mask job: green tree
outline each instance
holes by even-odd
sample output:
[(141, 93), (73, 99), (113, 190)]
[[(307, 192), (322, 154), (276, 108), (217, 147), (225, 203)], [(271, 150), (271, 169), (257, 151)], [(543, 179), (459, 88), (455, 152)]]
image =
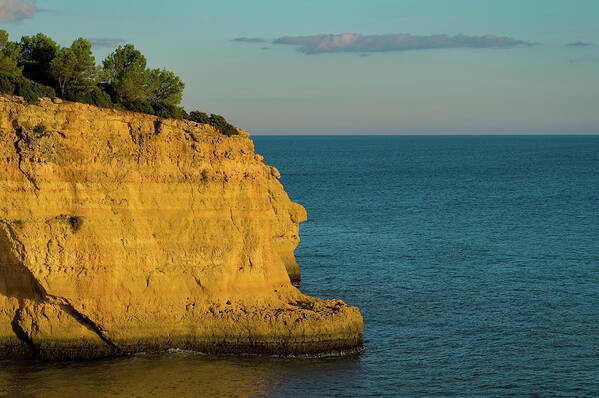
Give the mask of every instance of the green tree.
[(58, 53), (51, 63), (51, 73), (57, 81), (62, 97), (64, 97), (66, 86), (74, 78), (76, 63), (75, 56), (70, 48), (62, 48)]
[(132, 102), (144, 100), (146, 98), (148, 90), (148, 72), (146, 69), (146, 59), (131, 43), (124, 46), (120, 46), (103, 61), (103, 71), (105, 75), (106, 83), (109, 84), (116, 95), (118, 102)]
[(55, 82), (50, 72), (50, 64), (59, 51), (59, 47), (51, 38), (41, 33), (32, 37), (26, 36), (21, 37), (20, 50), (20, 56), (19, 63), (24, 67), (23, 72), (23, 76), (40, 83), (53, 86)]
[(3, 73), (11, 75), (19, 71), (17, 64), (20, 52), (18, 44), (8, 40), (8, 33), (4, 30), (0, 30), (0, 73)]
[(97, 86), (100, 76), (100, 70), (95, 61), (95, 57), (93, 56), (91, 43), (87, 40), (83, 38), (79, 38), (72, 43), (70, 50), (75, 61), (74, 74), (71, 84), (72, 88), (81, 93), (87, 95)]
[(8, 43), (8, 34), (6, 30), (0, 30), (0, 51), (1, 51), (5, 48), (7, 43)]
[(148, 100), (153, 103), (160, 103), (158, 102), (174, 105), (178, 105), (181, 101), (185, 85), (178, 76), (177, 76), (172, 72), (165, 69), (154, 69), (149, 72), (148, 77)]
[(76, 94), (85, 95), (89, 94), (96, 86), (99, 80), (99, 70), (95, 63), (95, 59), (92, 54), (90, 41), (80, 38), (73, 42), (70, 48), (62, 48), (58, 53), (51, 63), (51, 72), (53, 76), (57, 81), (62, 95), (64, 98), (65, 89), (69, 88), (73, 90)]

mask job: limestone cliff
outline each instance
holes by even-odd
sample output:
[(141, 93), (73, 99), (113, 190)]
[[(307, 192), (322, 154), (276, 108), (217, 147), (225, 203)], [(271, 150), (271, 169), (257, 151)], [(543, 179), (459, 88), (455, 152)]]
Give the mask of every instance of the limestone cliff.
[(57, 359), (90, 357), (171, 348), (190, 349), (213, 353), (314, 354), (352, 350), (361, 346), (363, 323), (359, 310), (340, 301), (309, 298), (292, 286), (286, 267), (295, 278), (300, 276), (293, 252), (299, 241), (298, 224), (306, 219), (305, 209), (290, 201), (278, 179), (280, 173), (257, 155), (247, 132), (233, 137), (222, 136), (210, 126), (72, 103), (57, 104), (43, 98), (38, 105), (25, 105), (19, 97), (0, 96), (0, 358), (32, 357)]

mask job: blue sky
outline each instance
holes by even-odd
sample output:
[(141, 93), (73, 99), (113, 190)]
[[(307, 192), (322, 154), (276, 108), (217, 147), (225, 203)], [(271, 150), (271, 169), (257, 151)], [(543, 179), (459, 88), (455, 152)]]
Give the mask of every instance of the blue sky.
[[(8, 31), (14, 40), (25, 34), (46, 33), (65, 46), (78, 37), (117, 40), (134, 43), (146, 56), (151, 67), (166, 67), (180, 75), (187, 84), (183, 104), (189, 110), (195, 109), (222, 114), (236, 124), (255, 134), (362, 134), (559, 133), (599, 133), (599, 0), (319, 0), (193, 1), (189, 0), (101, 1), (46, 0), (28, 1), (33, 7), (15, 15), (15, 5), (26, 6), (22, 0), (0, 0), (0, 26)], [(334, 51), (317, 37), (317, 46), (302, 50), (300, 44), (272, 44), (273, 40), (288, 36), (293, 43), (306, 43), (304, 36), (345, 34), (354, 32), (361, 45), (353, 44)], [(432, 48), (407, 51), (387, 45), (401, 33), (410, 35), (409, 43), (417, 48), (431, 41), (430, 35), (448, 35), (443, 48)], [(97, 47), (95, 51), (98, 63), (111, 49)], [(262, 38), (264, 42), (232, 42), (239, 37)], [(481, 39), (485, 35), (508, 38), (514, 42)], [(370, 52), (375, 44), (390, 51)], [(471, 43), (463, 47), (452, 48), (457, 41)], [(591, 45), (566, 46), (569, 43), (586, 43)], [(311, 53), (316, 47), (324, 52)], [(465, 40), (452, 38), (461, 34)]]

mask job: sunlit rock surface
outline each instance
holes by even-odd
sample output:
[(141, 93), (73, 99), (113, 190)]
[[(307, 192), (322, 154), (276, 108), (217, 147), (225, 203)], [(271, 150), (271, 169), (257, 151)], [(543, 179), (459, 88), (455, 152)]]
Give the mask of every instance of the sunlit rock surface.
[(221, 136), (211, 126), (71, 103), (56, 104), (43, 98), (38, 105), (27, 105), (18, 97), (0, 96), (0, 358), (74, 359), (171, 348), (189, 349), (211, 353), (249, 353), (290, 355), (343, 353), (361, 348), (363, 323), (359, 310), (338, 300), (325, 300), (305, 296), (292, 285), (290, 279), (299, 279), (299, 268), (292, 253), (299, 242), (298, 225), (307, 218), (304, 208), (290, 201), (278, 179), (280, 172), (264, 163), (246, 132), (234, 137)]

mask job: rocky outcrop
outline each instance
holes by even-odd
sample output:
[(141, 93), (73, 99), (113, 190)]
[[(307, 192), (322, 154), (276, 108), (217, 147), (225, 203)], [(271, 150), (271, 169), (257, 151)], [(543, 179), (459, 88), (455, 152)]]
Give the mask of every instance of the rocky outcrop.
[(307, 218), (304, 208), (290, 201), (278, 179), (278, 170), (265, 164), (245, 131), (234, 137), (221, 136), (211, 126), (71, 103), (56, 103), (42, 99), (39, 105), (26, 105), (18, 97), (0, 96), (0, 358), (72, 359), (172, 348), (190, 349), (211, 353), (256, 353), (290, 355), (340, 353), (361, 347), (363, 323), (359, 310), (338, 300), (325, 300), (305, 296), (291, 284), (289, 275), (298, 280), (300, 272), (292, 252), (299, 242), (298, 225)]

